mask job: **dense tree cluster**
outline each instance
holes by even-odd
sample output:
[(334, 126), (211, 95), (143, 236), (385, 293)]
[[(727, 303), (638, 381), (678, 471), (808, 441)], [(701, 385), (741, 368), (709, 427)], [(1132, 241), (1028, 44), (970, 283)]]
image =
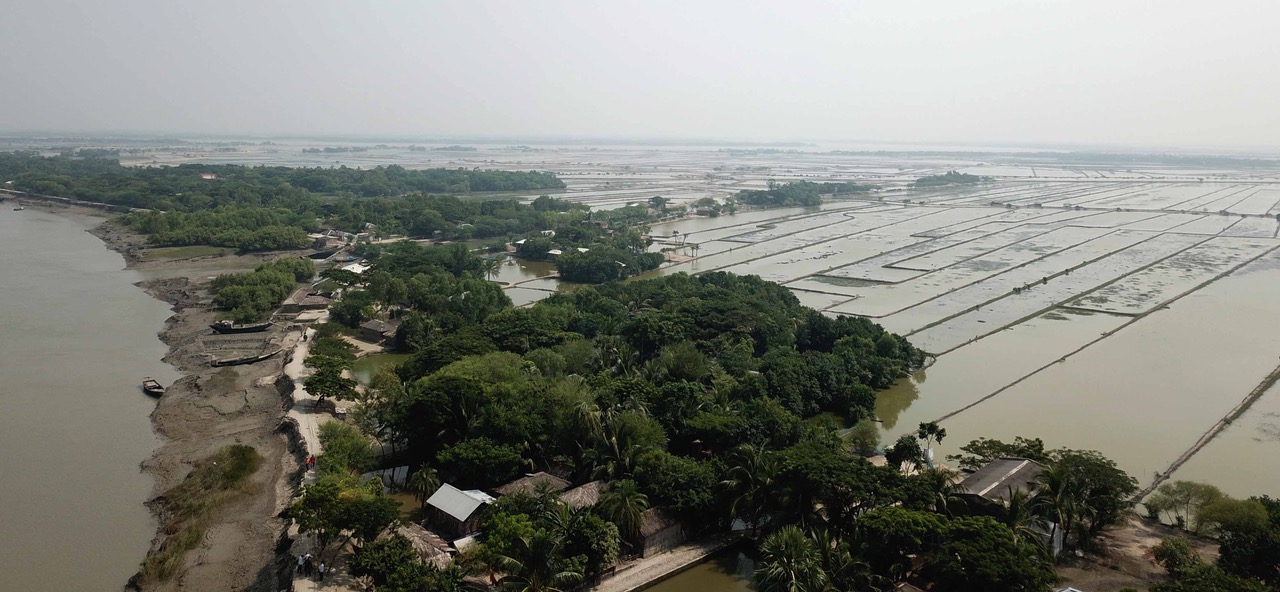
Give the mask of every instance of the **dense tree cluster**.
[(849, 182), (830, 182), (818, 183), (807, 181), (799, 181), (780, 183), (770, 180), (767, 190), (741, 190), (734, 196), (737, 202), (753, 206), (767, 207), (815, 206), (821, 204), (821, 194), (837, 194), (864, 193), (873, 190), (874, 186)]
[(411, 170), (395, 165), (363, 169), (343, 167), (323, 168), (194, 164), (159, 167), (126, 167), (109, 158), (44, 157), (32, 152), (0, 152), (0, 177), (12, 181), (15, 189), (32, 192), (140, 208), (186, 211), (200, 211), (224, 204), (293, 207), (313, 194), (361, 197), (393, 196), (419, 192), (458, 193), (562, 189), (565, 185), (552, 173), (457, 169)]
[(231, 311), (231, 318), (238, 322), (249, 322), (261, 319), (274, 310), (288, 297), (298, 282), (309, 280), (315, 273), (314, 262), (305, 258), (285, 258), (259, 265), (253, 272), (219, 275), (211, 283), (215, 306)]
[(933, 175), (922, 177), (913, 182), (913, 186), (917, 188), (939, 187), (944, 186), (962, 184), (972, 184), (991, 181), (992, 177), (967, 174), (953, 170), (941, 175)]
[[(598, 284), (628, 278), (659, 267), (665, 259), (662, 254), (646, 251), (652, 241), (646, 238), (638, 227), (624, 226), (609, 228), (585, 221), (559, 227), (553, 236), (532, 235), (519, 242), (516, 252), (521, 258), (534, 261), (555, 260), (561, 278), (569, 282)], [(559, 250), (556, 257), (552, 250)]]
[(154, 210), (127, 214), (121, 218), (126, 225), (148, 236), (151, 243), (158, 246), (208, 245), (234, 248), (244, 251), (262, 251), (298, 249), (309, 246), (312, 242), (306, 232), (317, 229), (315, 217), (296, 213), (284, 208), (223, 206), (215, 209), (189, 213), (179, 212), (165, 212)]
[[(920, 577), (939, 584), (939, 590), (1043, 590), (1053, 576), (1036, 526), (1057, 521), (1077, 546), (1116, 520), (1135, 483), (1093, 451), (1044, 451), (1038, 440), (979, 441), (962, 448), (977, 459), (1019, 449), (1040, 456), (1050, 465), (1032, 500), (1023, 498), (1006, 512), (966, 507), (954, 497), (953, 475), (927, 467), (920, 449), (947, 436), (938, 424), (925, 424), (892, 447), (888, 466), (874, 466), (840, 435), (829, 414), (854, 423), (871, 415), (877, 389), (888, 385), (925, 361), (923, 352), (866, 319), (830, 318), (801, 305), (787, 289), (755, 277), (716, 273), (586, 287), (554, 296), (527, 308), (513, 308), (483, 276), (486, 263), (461, 247), (429, 248), (403, 243), (385, 247), (362, 277), (329, 272), (330, 279), (369, 294), (367, 307), (405, 307), (396, 343), (415, 355), (399, 367), (383, 369), (362, 395), (353, 419), (363, 432), (403, 452), (415, 468), (408, 487), (422, 502), (444, 482), (463, 488), (492, 489), (524, 473), (547, 470), (578, 484), (601, 479), (608, 490), (591, 509), (571, 510), (544, 492), (504, 497), (484, 519), (482, 545), (459, 559), (472, 573), (489, 571), (511, 589), (574, 589), (595, 577), (618, 557), (639, 551), (644, 511), (658, 507), (681, 521), (690, 536), (726, 529), (733, 523), (771, 535), (761, 544), (760, 589), (846, 590)], [(412, 563), (407, 568), (365, 570), (391, 589), (448, 590), (457, 575)], [(403, 543), (390, 540), (361, 549), (360, 565), (386, 565), (385, 556), (403, 553)], [(344, 452), (339, 467), (359, 464), (360, 455)], [(875, 450), (874, 438), (862, 437), (861, 450)], [(804, 582), (787, 581), (803, 567)]]

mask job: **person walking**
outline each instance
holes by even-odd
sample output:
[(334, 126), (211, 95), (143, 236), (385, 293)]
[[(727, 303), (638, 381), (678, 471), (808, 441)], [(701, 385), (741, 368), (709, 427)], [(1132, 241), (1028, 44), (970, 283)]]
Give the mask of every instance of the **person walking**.
[(327, 572), (327, 567), (325, 563), (321, 562), (318, 568), (319, 581), (324, 581), (326, 572)]
[(313, 570), (313, 560), (311, 554), (308, 553), (305, 557), (304, 566), (304, 576), (309, 578), (312, 574)]
[(297, 557), (297, 565), (296, 567), (295, 576), (304, 574), (304, 566), (306, 555), (301, 553)]

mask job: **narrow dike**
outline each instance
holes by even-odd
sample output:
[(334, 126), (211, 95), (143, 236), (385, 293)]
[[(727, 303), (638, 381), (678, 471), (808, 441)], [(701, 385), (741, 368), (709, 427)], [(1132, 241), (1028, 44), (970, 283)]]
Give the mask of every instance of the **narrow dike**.
[(1206, 446), (1218, 435), (1238, 419), (1267, 391), (1280, 380), (1280, 366), (1277, 366), (1234, 408), (1207, 431), (1186, 451), (1178, 457), (1165, 471), (1157, 473), (1151, 484), (1141, 490), (1130, 500), (1134, 503), (1139, 502), (1172, 476), (1178, 469)]

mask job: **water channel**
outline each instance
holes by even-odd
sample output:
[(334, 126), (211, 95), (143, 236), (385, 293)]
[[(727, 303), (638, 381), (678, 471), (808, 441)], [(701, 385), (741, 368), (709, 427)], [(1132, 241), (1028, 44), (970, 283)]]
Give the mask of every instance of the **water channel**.
[(727, 549), (715, 553), (707, 560), (650, 587), (644, 588), (645, 592), (748, 592), (754, 590), (750, 583), (751, 575), (755, 568), (755, 561), (738, 549)]
[(0, 207), (0, 234), (5, 240), (5, 253), (0, 262), (0, 386), (4, 412), (0, 414), (0, 508), (0, 569), (6, 590), (120, 590), (145, 555), (155, 526), (144, 504), (154, 483), (138, 466), (158, 444), (148, 417), (156, 402), (141, 392), (139, 384), (146, 375), (168, 384), (178, 375), (161, 360), (167, 349), (156, 336), (170, 310), (132, 284), (142, 277), (124, 269), (124, 259), (85, 231), (100, 219), (50, 214), (31, 207), (21, 212)]

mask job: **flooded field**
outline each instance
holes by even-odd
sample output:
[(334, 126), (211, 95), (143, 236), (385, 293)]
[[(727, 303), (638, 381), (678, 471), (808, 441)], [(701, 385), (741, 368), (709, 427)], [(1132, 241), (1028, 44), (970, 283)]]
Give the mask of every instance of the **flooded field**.
[[(816, 145), (794, 150), (763, 150), (706, 146), (565, 145), (521, 146), (478, 145), (464, 153), (368, 143), (361, 152), (336, 154), (302, 153), (315, 143), (284, 141), (230, 153), (171, 148), (133, 156), (138, 163), (215, 162), (333, 166), (471, 167), (555, 171), (568, 185), (557, 196), (605, 210), (662, 195), (678, 206), (708, 197), (723, 200), (744, 189), (763, 189), (769, 180), (849, 181), (876, 184), (879, 191), (831, 199), (819, 207), (740, 211), (732, 215), (690, 218), (653, 225), (654, 249), (697, 243), (696, 258), (657, 269), (647, 277), (721, 270), (756, 275), (785, 284), (806, 304), (830, 314), (860, 315), (873, 319), (939, 357), (933, 366), (881, 393), (877, 409), (888, 441), (923, 421), (941, 419), (948, 432), (943, 454), (977, 437), (1040, 436), (1048, 445), (1098, 449), (1146, 484), (1167, 468), (1280, 363), (1280, 318), (1273, 297), (1279, 290), (1280, 161), (1263, 158), (1227, 167), (1126, 159), (1095, 163), (1043, 155), (884, 152), (875, 147)], [(1280, 479), (1280, 389), (1271, 389), (1233, 425), (1177, 471), (1173, 478), (1209, 479), (1235, 495), (1277, 492)], [(518, 306), (534, 302), (566, 288), (551, 277), (554, 266), (508, 259), (494, 277)], [(994, 178), (986, 184), (917, 190), (908, 185), (916, 178), (953, 169)], [(689, 572), (679, 590), (700, 586), (699, 572)]]

